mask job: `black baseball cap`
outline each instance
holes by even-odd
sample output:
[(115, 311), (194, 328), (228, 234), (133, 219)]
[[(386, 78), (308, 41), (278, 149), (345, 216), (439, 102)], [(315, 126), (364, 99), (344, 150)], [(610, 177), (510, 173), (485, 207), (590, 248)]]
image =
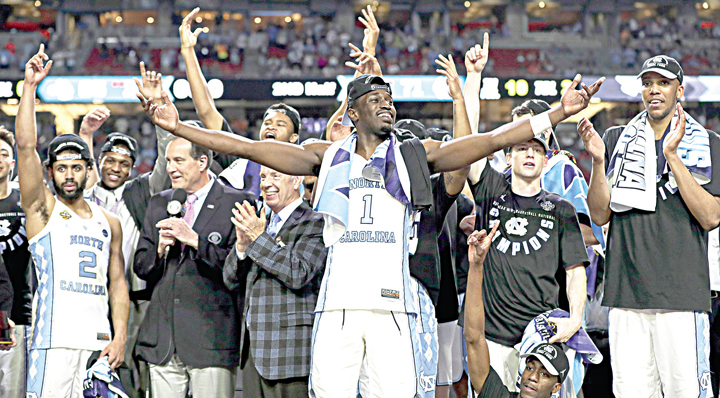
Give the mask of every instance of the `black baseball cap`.
[(671, 57), (664, 55), (657, 55), (646, 60), (643, 64), (642, 69), (637, 78), (641, 78), (644, 73), (651, 72), (655, 72), (667, 78), (674, 79), (678, 79), (682, 85), (684, 73), (678, 61)]
[(424, 124), (414, 119), (403, 119), (396, 122), (394, 126), (395, 129), (406, 130), (412, 133), (413, 135), (421, 140), (427, 138), (426, 131)]
[[(58, 160), (92, 160), (90, 154), (89, 148), (86, 142), (76, 134), (63, 134), (55, 137), (51, 142), (48, 148), (48, 159), (49, 165), (51, 165)], [(76, 152), (78, 153), (75, 155), (64, 155), (59, 158), (59, 154), (68, 150)]]
[(528, 352), (520, 355), (521, 358), (536, 357), (550, 374), (557, 376), (560, 383), (564, 381), (567, 376), (569, 369), (569, 363), (566, 355), (562, 347), (558, 344), (540, 343), (534, 347)]
[(546, 101), (538, 99), (532, 99), (523, 103), (522, 105), (527, 107), (532, 111), (534, 115), (538, 115), (551, 109), (551, 107)]
[(267, 117), (270, 112), (278, 112), (288, 116), (293, 124), (294, 128), (293, 134), (300, 134), (301, 118), (299, 112), (294, 108), (288, 105), (282, 103), (273, 105), (267, 109), (263, 116), (263, 120)]
[(434, 127), (426, 129), (426, 136), (431, 139), (439, 141), (451, 141), (453, 138), (452, 134), (448, 131), (440, 128)]
[[(530, 140), (534, 140), (542, 144), (545, 150), (549, 152), (550, 147), (544, 136), (544, 134), (540, 134), (540, 135), (534, 137)], [(509, 153), (512, 149), (515, 145), (519, 145), (521, 143), (517, 143), (507, 148)]]
[[(135, 162), (137, 158), (138, 143), (135, 139), (127, 135), (118, 132), (114, 132), (107, 136), (106, 140), (101, 149), (101, 153), (105, 153), (111, 151), (123, 155), (129, 156)], [(118, 143), (126, 146), (128, 150), (116, 146)]]
[(345, 126), (354, 126), (348, 115), (348, 109), (351, 108), (355, 100), (370, 92), (377, 90), (385, 90), (392, 96), (392, 91), (390, 85), (384, 81), (382, 77), (375, 75), (365, 74), (356, 78), (348, 84), (347, 91), (348, 104), (343, 118), (342, 125)]

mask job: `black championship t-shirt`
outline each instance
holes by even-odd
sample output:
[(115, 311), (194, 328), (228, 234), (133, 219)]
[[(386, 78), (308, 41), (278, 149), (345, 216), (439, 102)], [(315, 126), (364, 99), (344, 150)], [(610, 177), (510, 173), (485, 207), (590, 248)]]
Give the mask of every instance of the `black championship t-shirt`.
[(494, 238), (485, 261), (483, 293), (486, 316), (486, 338), (500, 344), (511, 346), (520, 342), (525, 328), (531, 320), (543, 312), (557, 307), (559, 287), (555, 277), (556, 271), (579, 263), (588, 264), (588, 258), (575, 209), (570, 203), (556, 194), (541, 190), (536, 196), (526, 197), (513, 194), (510, 184), (502, 174), (486, 165), (477, 184), (470, 185), (478, 208), (475, 230), (489, 230), (496, 220), (500, 220), (500, 226)]
[[(603, 306), (639, 309), (659, 309), (685, 311), (710, 311), (710, 294), (707, 252), (707, 234), (688, 210), (678, 190), (669, 183), (668, 174), (664, 173), (656, 183), (657, 195), (656, 209), (653, 213), (634, 209), (624, 212), (612, 213), (607, 245), (606, 270), (606, 279)], [(701, 187), (713, 195), (720, 195), (720, 136), (708, 130), (712, 162), (712, 180)], [(606, 147), (606, 169), (623, 127), (614, 127), (607, 130), (603, 137)], [(662, 147), (657, 140), (658, 155), (662, 156)]]
[(32, 297), (32, 274), (31, 257), (28, 247), (28, 240), (24, 225), (25, 221), (25, 214), (20, 204), (20, 193), (18, 189), (12, 189), (10, 194), (7, 198), (0, 200), (0, 250), (13, 286), (13, 307), (10, 317), (18, 325), (29, 325), (31, 317)]
[(512, 393), (505, 387), (498, 374), (491, 367), (488, 375), (482, 388), (478, 394), (475, 393), (471, 386), (472, 397), (476, 398), (511, 398), (518, 397), (519, 393)]

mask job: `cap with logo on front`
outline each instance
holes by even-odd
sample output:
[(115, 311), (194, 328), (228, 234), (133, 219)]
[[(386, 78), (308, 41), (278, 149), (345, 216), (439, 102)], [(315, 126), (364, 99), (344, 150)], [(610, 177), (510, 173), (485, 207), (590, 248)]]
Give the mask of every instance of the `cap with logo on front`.
[[(90, 154), (89, 148), (86, 142), (76, 134), (63, 134), (55, 137), (51, 142), (48, 148), (48, 160), (50, 165), (51, 165), (58, 160), (92, 160)], [(75, 154), (67, 154), (60, 156), (58, 155), (61, 153), (68, 150), (78, 152)]]
[(370, 92), (377, 90), (384, 90), (388, 92), (388, 94), (392, 95), (392, 91), (390, 85), (384, 81), (382, 77), (375, 75), (365, 74), (356, 78), (350, 82), (347, 88), (348, 105), (342, 120), (342, 126), (354, 126), (348, 115), (348, 111), (352, 106), (355, 100)]
[[(133, 138), (127, 135), (117, 132), (109, 134), (101, 149), (101, 153), (105, 153), (111, 151), (123, 155), (128, 156), (135, 162), (137, 158), (137, 152), (138, 148), (137, 141)], [(118, 144), (126, 145), (127, 149), (115, 146)]]
[(651, 72), (655, 72), (667, 78), (674, 79), (678, 79), (682, 85), (684, 75), (683, 70), (678, 61), (671, 57), (664, 55), (657, 55), (646, 60), (643, 65), (641, 71), (638, 76), (640, 79), (644, 73)]
[(540, 343), (534, 347), (528, 352), (520, 355), (521, 358), (536, 357), (550, 374), (557, 376), (560, 383), (563, 383), (569, 371), (569, 363), (566, 355), (562, 347), (558, 344)]

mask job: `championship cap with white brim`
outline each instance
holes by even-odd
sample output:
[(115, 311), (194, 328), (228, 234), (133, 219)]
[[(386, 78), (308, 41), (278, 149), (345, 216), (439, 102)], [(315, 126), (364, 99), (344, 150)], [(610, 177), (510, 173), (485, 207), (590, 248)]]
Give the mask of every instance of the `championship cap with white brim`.
[(569, 370), (569, 363), (566, 355), (562, 347), (558, 344), (540, 343), (527, 353), (519, 355), (521, 358), (534, 357), (538, 359), (549, 373), (555, 376), (558, 376), (559, 382), (562, 383), (567, 375)]

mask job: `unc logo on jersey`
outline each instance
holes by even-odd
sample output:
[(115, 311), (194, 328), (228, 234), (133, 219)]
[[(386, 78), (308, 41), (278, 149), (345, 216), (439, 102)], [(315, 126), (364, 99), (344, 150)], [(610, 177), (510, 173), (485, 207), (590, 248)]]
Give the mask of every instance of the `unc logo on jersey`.
[(505, 225), (505, 228), (508, 234), (520, 236), (524, 236), (527, 232), (527, 227), (528, 223), (527, 219), (518, 217), (513, 217), (507, 221)]
[(6, 236), (11, 232), (10, 228), (11, 224), (9, 220), (5, 219), (4, 219), (0, 221), (0, 236)]

